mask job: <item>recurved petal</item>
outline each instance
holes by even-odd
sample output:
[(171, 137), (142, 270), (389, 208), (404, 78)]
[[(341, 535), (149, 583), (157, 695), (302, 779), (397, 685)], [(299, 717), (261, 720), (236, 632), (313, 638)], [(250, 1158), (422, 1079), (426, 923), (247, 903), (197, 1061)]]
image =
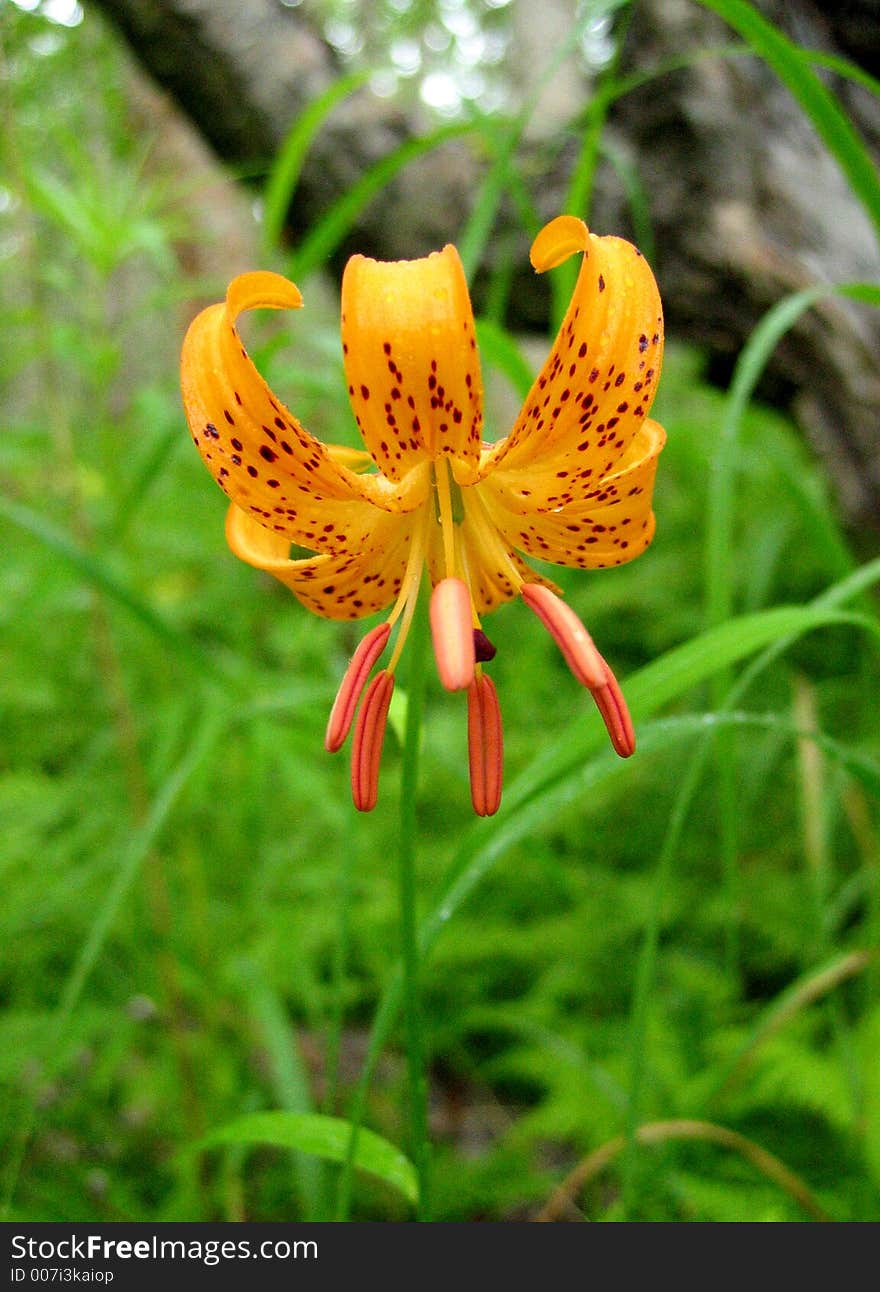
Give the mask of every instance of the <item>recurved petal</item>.
[(626, 563), (642, 553), (653, 538), (655, 522), (652, 510), (652, 496), (658, 456), (666, 440), (664, 429), (648, 418), (628, 448), (617, 470), (585, 490), (580, 498), (572, 500), (558, 482), (552, 486), (560, 491), (555, 495), (550, 494), (540, 473), (533, 473), (528, 498), (510, 486), (506, 476), (515, 474), (498, 472), (479, 484), (479, 494), (489, 516), (506, 543), (532, 556), (557, 564), (587, 568), (599, 568)]
[(374, 507), (400, 511), (417, 504), (410, 485), (383, 490), (373, 478), (359, 476), (345, 464), (345, 457), (311, 436), (275, 396), (247, 356), (236, 327), (236, 318), (245, 310), (257, 308), (298, 308), (302, 303), (298, 288), (277, 274), (257, 271), (232, 280), (225, 302), (207, 308), (191, 323), (183, 345), (181, 376), (184, 405), (192, 436), (208, 469), (233, 502), (291, 541), (323, 551), (343, 551), (338, 524), (344, 524), (349, 548), (357, 545), (372, 526)]
[(621, 458), (649, 412), (661, 368), (663, 343), (662, 305), (652, 271), (636, 248), (622, 239), (592, 235), (581, 220), (562, 215), (545, 227), (533, 243), (532, 260), (538, 272), (554, 267), (576, 252), (584, 253), (577, 284), (559, 334), (510, 434), (488, 455), (483, 468), (527, 471), (538, 462), (570, 476), (588, 467), (595, 477), (608, 473)]
[(444, 453), (452, 458), (466, 480), (473, 474), (481, 454), (482, 386), (471, 304), (461, 263), (455, 248), (448, 245), (444, 250), (413, 261), (381, 262), (357, 255), (348, 262), (342, 283), (342, 334), (344, 359), (351, 401), (364, 441), (380, 470), (393, 481), (401, 481), (417, 463)]
[(396, 596), (403, 580), (415, 520), (410, 516), (392, 516), (378, 511), (368, 546), (348, 554), (321, 554), (309, 558), (291, 559), (289, 540), (267, 528), (251, 515), (233, 504), (227, 513), (226, 528), (227, 541), (234, 554), (247, 563), (271, 574), (285, 584), (310, 611), (330, 619), (356, 619), (384, 609)]

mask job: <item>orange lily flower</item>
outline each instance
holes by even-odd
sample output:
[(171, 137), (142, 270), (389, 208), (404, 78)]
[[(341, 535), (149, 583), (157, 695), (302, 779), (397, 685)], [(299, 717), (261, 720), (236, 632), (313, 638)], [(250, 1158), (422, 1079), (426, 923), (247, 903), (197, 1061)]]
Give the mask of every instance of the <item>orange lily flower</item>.
[[(383, 263), (357, 255), (348, 262), (342, 283), (342, 343), (349, 395), (366, 450), (324, 444), (308, 433), (273, 393), (248, 358), (235, 325), (239, 314), (253, 308), (298, 308), (303, 302), (296, 286), (270, 271), (243, 274), (230, 284), (225, 302), (205, 309), (189, 327), (182, 354), (182, 390), (189, 427), (206, 465), (230, 499), (225, 535), (236, 556), (283, 581), (309, 610), (331, 619), (356, 619), (392, 607), (387, 621), (368, 633), (355, 651), (329, 718), (325, 747), (338, 751), (353, 723), (352, 790), (356, 808), (369, 811), (376, 802), (381, 751), (395, 674), (426, 566), (432, 582), (431, 627), (440, 680), (447, 689), (467, 691), (470, 778), (474, 810), (490, 816), (501, 803), (502, 728), (496, 691), (484, 667), (496, 653), (481, 627), (483, 615), (520, 595), (553, 636), (576, 679), (591, 691), (618, 754), (628, 757), (636, 748), (632, 725), (618, 682), (576, 615), (522, 554), (562, 565), (593, 569), (623, 564), (646, 550), (656, 528), (651, 502), (657, 459), (665, 441), (664, 429), (648, 417), (663, 358), (662, 307), (652, 272), (635, 247), (617, 237), (597, 237), (577, 218), (561, 215), (538, 233), (530, 258), (539, 273), (581, 253), (580, 275), (562, 327), (509, 435), (494, 444), (482, 442), (482, 386), (471, 303), (460, 259), (453, 245), (420, 260)], [(399, 628), (388, 664), (369, 680), (396, 623)], [(315, 554), (292, 560), (291, 543)]]

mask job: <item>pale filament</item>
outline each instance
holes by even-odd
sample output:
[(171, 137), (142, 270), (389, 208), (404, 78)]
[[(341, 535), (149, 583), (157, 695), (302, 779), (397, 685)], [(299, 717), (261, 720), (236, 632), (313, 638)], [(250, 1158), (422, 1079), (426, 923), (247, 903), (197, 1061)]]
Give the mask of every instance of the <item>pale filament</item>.
[(392, 626), (402, 614), (401, 624), (387, 669), (388, 673), (393, 673), (402, 651), (416, 607), (427, 550), (429, 529), (432, 518), (432, 510), (430, 502), (426, 502), (422, 507), (415, 529), (403, 581), (397, 601), (387, 621)]
[(452, 503), (450, 490), (448, 461), (444, 459), (435, 465), (434, 472), (436, 485), (444, 552), (444, 557), (447, 577), (454, 577), (456, 572), (455, 559), (455, 538)]
[(506, 548), (486, 511), (485, 506), (479, 494), (479, 490), (475, 488), (463, 492), (465, 508), (478, 542), (486, 553), (497, 563), (497, 568), (506, 571), (513, 587), (514, 596), (518, 593), (524, 582), (523, 576), (512, 561)]
[(471, 604), (474, 629), (479, 629), (481, 624), (473, 594), (473, 586), (467, 552), (466, 544), (459, 538), (457, 544), (457, 556), (463, 579), (471, 593)]

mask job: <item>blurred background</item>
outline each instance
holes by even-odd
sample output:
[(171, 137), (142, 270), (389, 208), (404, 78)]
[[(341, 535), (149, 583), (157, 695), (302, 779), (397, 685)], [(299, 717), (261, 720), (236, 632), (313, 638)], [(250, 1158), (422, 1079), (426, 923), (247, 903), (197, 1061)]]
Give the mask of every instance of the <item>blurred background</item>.
[(641, 750), (624, 765), (600, 745), (598, 717), (536, 620), (514, 604), (489, 621), (505, 725), (507, 794), (497, 819), (475, 822), (468, 802), (465, 703), (429, 682), (419, 805), (418, 901), (425, 939), (424, 1006), (435, 1219), (854, 1220), (880, 1217), (880, 742), (878, 738), (878, 450), (879, 12), (873, 3), (508, 0), (0, 0), (0, 298), (2, 305), (0, 755), (0, 1204), (8, 1220), (405, 1219), (412, 1213), (398, 1174), (377, 1159), (346, 1198), (329, 1139), (315, 1156), (272, 1139), (199, 1149), (204, 1138), (261, 1111), (347, 1118), (362, 1097), (365, 1125), (406, 1152), (404, 1035), (373, 1025), (397, 966), (396, 844), (402, 707), (393, 709), (377, 810), (361, 817), (351, 807), (346, 763), (323, 753), (325, 717), (360, 630), (312, 618), (283, 588), (232, 558), (223, 539), (224, 500), (195, 454), (180, 408), (177, 360), (187, 321), (241, 270), (269, 266), (297, 279), (307, 306), (298, 317), (253, 321), (251, 353), (276, 390), (314, 434), (355, 445), (338, 337), (338, 281), (349, 253), (412, 257), (455, 241), (471, 278), (486, 383), (488, 438), (505, 433), (547, 349), (572, 287), (567, 268), (536, 278), (527, 259), (540, 223), (565, 209), (637, 242), (656, 270), (667, 313), (668, 351), (654, 414), (669, 431), (655, 492), (657, 539), (633, 566), (590, 574), (553, 572), (632, 697)]

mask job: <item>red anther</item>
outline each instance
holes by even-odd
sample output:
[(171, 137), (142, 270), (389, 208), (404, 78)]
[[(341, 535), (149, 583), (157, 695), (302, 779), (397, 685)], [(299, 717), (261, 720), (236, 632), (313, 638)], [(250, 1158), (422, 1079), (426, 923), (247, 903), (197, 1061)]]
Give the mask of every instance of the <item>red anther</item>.
[(380, 764), (389, 707), (394, 687), (394, 675), (382, 669), (371, 681), (358, 714), (353, 740), (351, 768), (351, 781), (353, 801), (357, 810), (365, 812), (374, 809), (377, 799)]
[(554, 638), (570, 669), (579, 682), (592, 691), (606, 684), (605, 663), (594, 645), (588, 632), (573, 610), (547, 587), (535, 584), (524, 584), (521, 589), (523, 600), (538, 617)]
[(325, 738), (325, 748), (330, 752), (337, 752), (344, 743), (353, 720), (358, 701), (374, 665), (384, 649), (391, 631), (389, 623), (383, 623), (373, 628), (358, 645), (345, 672), (330, 713)]
[(606, 676), (606, 684), (592, 691), (593, 697), (602, 717), (616, 753), (622, 757), (629, 757), (635, 752), (636, 744), (634, 729), (626, 702), (616, 678), (607, 663), (603, 660)]
[(430, 604), (430, 619), (434, 651), (441, 683), (449, 691), (466, 690), (474, 680), (475, 656), (472, 607), (468, 586), (461, 579), (450, 577), (441, 580), (434, 588)]
[(472, 803), (476, 813), (481, 816), (491, 816), (497, 811), (501, 801), (503, 772), (503, 736), (501, 716), (496, 690), (490, 678), (484, 674), (474, 678), (468, 690), (468, 738), (470, 782)]

